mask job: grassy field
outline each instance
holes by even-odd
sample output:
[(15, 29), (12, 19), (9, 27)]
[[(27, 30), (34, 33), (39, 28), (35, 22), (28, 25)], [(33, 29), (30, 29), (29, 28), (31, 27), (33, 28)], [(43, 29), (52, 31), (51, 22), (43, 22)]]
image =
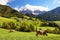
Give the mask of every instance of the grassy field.
[(38, 27), (38, 29), (41, 28), (42, 30), (51, 29), (49, 30), (54, 30), (56, 28), (52, 27), (47, 26), (43, 27)]
[[(60, 34), (49, 34), (48, 32), (48, 36), (39, 35), (37, 38), (36, 33), (37, 32), (20, 32), (16, 31), (12, 32), (8, 32), (10, 31), (5, 29), (0, 28), (0, 40), (60, 40)], [(0, 25), (4, 22), (12, 22), (10, 21), (16, 22), (16, 20), (12, 19), (11, 19), (0, 17)], [(38, 27), (38, 29), (41, 28), (43, 30), (47, 29), (51, 29), (51, 30), (55, 28), (52, 27)], [(32, 23), (30, 22), (34, 23), (31, 21), (26, 22), (30, 24)], [(58, 22), (57, 22), (58, 24), (60, 23)]]
[(5, 22), (16, 21), (16, 20), (5, 18), (4, 17), (0, 17), (0, 22)]
[(60, 26), (60, 21), (54, 21), (54, 22)]
[(0, 27), (0, 40), (60, 40), (60, 35), (56, 34), (48, 34), (48, 36), (42, 36), (40, 35), (37, 37), (35, 32), (18, 32), (16, 31), (11, 33), (11, 32), (8, 31), (10, 30), (2, 29)]
[(0, 17), (0, 24), (1, 26), (3, 22), (16, 22), (16, 20), (6, 18), (2, 17)]

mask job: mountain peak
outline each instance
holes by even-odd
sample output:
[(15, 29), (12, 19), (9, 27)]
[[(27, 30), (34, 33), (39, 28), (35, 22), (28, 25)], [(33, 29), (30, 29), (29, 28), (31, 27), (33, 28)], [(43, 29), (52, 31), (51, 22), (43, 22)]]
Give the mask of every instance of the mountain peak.
[(21, 10), (25, 9), (24, 10), (28, 9), (32, 11), (37, 10), (44, 11), (48, 11), (48, 8), (47, 7), (39, 6), (35, 6), (28, 4), (26, 4), (26, 5), (20, 8), (20, 10)]
[(26, 13), (36, 15), (42, 14), (48, 11), (48, 8), (40, 6), (35, 6), (28, 4), (20, 8), (20, 12), (26, 14)]

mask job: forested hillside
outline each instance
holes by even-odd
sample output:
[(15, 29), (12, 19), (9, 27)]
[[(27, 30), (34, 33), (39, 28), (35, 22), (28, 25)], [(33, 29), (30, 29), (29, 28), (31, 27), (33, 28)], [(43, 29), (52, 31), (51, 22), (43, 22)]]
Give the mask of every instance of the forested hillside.
[(24, 16), (24, 15), (13, 9), (9, 6), (4, 5), (0, 5), (0, 16), (8, 18), (13, 17), (19, 17), (19, 18)]

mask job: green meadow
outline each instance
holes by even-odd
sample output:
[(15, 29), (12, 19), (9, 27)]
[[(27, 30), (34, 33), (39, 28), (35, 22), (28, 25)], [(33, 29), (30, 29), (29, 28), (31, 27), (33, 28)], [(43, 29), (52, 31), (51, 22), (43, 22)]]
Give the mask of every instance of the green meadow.
[(60, 40), (60, 35), (58, 34), (49, 34), (48, 32), (48, 36), (39, 35), (38, 37), (37, 37), (35, 32), (20, 32), (16, 31), (12, 32), (8, 32), (10, 31), (5, 29), (0, 28), (0, 40)]
[[(10, 32), (10, 30), (9, 29), (7, 30), (7, 29), (0, 28), (0, 40), (60, 40), (60, 34), (51, 34), (51, 33), (48, 33), (48, 36), (40, 35), (39, 36), (36, 36), (36, 32), (34, 31), (34, 32), (21, 32), (21, 31), (14, 31), (14, 32)], [(8, 23), (8, 22), (14, 22), (17, 23), (17, 21), (14, 19), (3, 18), (3, 17), (0, 17), (0, 27), (2, 25), (3, 22), (7, 22)], [(41, 28), (42, 30), (51, 29), (52, 30), (55, 29), (54, 27), (45, 26), (45, 27), (39, 27), (39, 24), (41, 23), (39, 21), (36, 21), (40, 23), (37, 25), (37, 28), (39, 29), (39, 28)], [(23, 23), (26, 22), (28, 24), (29, 23), (29, 24), (33, 24), (35, 26), (34, 23), (35, 21), (28, 20), (28, 21), (24, 19), (24, 20), (20, 19), (20, 22), (23, 22)], [(24, 21), (25, 20), (25, 21)], [(20, 23), (21, 24), (21, 23)]]

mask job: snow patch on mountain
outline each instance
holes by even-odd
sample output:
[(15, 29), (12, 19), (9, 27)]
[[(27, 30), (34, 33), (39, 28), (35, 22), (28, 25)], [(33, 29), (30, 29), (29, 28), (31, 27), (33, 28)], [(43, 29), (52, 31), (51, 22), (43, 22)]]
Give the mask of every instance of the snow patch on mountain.
[(24, 14), (28, 14), (26, 13), (36, 15), (42, 14), (48, 11), (50, 9), (47, 7), (39, 6), (35, 6), (28, 4), (26, 4), (26, 5), (19, 8), (20, 7), (16, 7), (15, 9)]
[(47, 7), (39, 6), (35, 6), (28, 4), (26, 5), (21, 7), (19, 10), (27, 10), (28, 9), (32, 11), (38, 10), (43, 11), (48, 11), (50, 9)]

